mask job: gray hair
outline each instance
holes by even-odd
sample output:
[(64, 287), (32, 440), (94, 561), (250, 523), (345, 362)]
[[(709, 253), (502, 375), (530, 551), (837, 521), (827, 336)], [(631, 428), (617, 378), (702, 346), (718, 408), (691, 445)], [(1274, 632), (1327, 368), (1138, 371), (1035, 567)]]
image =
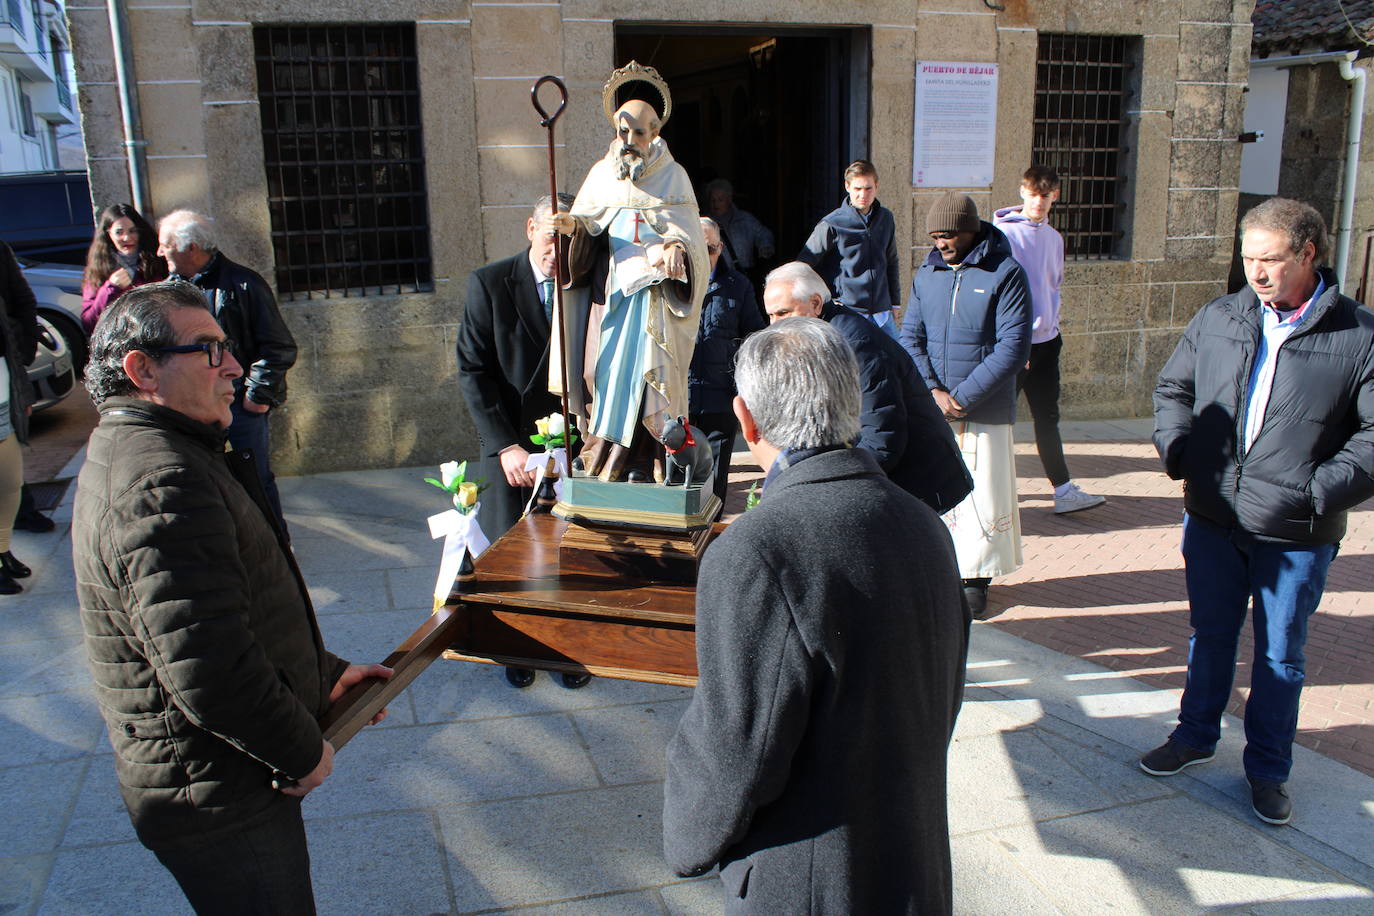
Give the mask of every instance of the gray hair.
[(739, 393), (751, 413), (762, 437), (778, 449), (822, 447), (852, 443), (860, 435), (860, 389), (857, 362), (851, 347), (839, 333), (823, 320), (805, 317), (790, 317), (748, 337), (738, 355), (735, 377)]
[(137, 395), (138, 390), (124, 370), (123, 361), (128, 352), (142, 351), (158, 362), (167, 356), (156, 352), (161, 348), (178, 344), (169, 318), (173, 309), (190, 308), (210, 310), (204, 293), (194, 285), (179, 279), (136, 286), (123, 294), (100, 315), (91, 339), (84, 384), (97, 407), (110, 397)]
[(1275, 197), (1264, 201), (1247, 212), (1241, 220), (1240, 229), (1242, 237), (1252, 228), (1276, 233), (1287, 237), (1292, 254), (1300, 254), (1308, 242), (1313, 243), (1315, 251), (1314, 264), (1324, 263), (1329, 251), (1328, 235), (1325, 221), (1317, 210), (1307, 203), (1287, 198)]
[(218, 251), (211, 220), (207, 217), (188, 208), (174, 211), (163, 218), (159, 224), (160, 231), (169, 234), (174, 250), (185, 251), (193, 244), (208, 253)]
[(733, 187), (731, 183), (728, 179), (722, 177), (714, 179), (706, 184), (703, 190), (707, 198), (714, 191), (719, 190), (724, 192), (733, 198)]
[(829, 287), (816, 271), (804, 262), (794, 261), (780, 266), (771, 271), (765, 278), (765, 289), (775, 283), (790, 287), (790, 297), (795, 302), (809, 302), (812, 296), (819, 295), (824, 303), (833, 298)]
[[(535, 203), (530, 218), (537, 222), (541, 217), (552, 212), (552, 203), (553, 199), (551, 195), (542, 195)], [(574, 202), (574, 196), (565, 192), (558, 192), (558, 208), (561, 213), (570, 211)]]
[(699, 218), (703, 230), (711, 230), (719, 234), (720, 230), (718, 223), (713, 218), (703, 216)]

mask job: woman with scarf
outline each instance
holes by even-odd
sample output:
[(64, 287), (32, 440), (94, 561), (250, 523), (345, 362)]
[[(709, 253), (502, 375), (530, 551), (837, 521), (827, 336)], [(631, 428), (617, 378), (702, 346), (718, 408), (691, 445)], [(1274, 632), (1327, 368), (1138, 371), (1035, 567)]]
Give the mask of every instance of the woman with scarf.
[(88, 253), (83, 285), (82, 321), (87, 334), (91, 333), (104, 310), (129, 288), (164, 279), (168, 276), (166, 265), (157, 255), (158, 244), (156, 231), (131, 204), (115, 204), (102, 211), (95, 236)]

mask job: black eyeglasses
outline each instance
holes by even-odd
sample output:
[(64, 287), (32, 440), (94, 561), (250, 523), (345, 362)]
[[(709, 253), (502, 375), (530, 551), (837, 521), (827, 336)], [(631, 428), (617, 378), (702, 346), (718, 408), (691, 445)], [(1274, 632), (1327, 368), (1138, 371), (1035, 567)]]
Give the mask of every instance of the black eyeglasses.
[(231, 351), (233, 344), (232, 340), (225, 338), (199, 343), (164, 347), (158, 348), (155, 352), (159, 354), (182, 354), (200, 352), (206, 352), (209, 368), (219, 368), (223, 363), (224, 355)]

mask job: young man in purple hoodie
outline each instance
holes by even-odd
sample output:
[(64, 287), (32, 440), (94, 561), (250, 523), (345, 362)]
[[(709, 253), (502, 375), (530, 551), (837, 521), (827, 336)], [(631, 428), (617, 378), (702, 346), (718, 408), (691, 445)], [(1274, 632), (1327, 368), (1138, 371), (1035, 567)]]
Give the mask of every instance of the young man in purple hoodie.
[(1019, 193), (1024, 205), (996, 210), (993, 224), (1007, 236), (1013, 256), (1025, 272), (1032, 300), (1032, 346), (1029, 360), (1017, 377), (1017, 388), (1024, 392), (1032, 415), (1038, 455), (1054, 490), (1055, 513), (1062, 514), (1092, 508), (1106, 502), (1104, 497), (1087, 493), (1071, 481), (1058, 428), (1060, 384), (1059, 360), (1062, 344), (1059, 328), (1060, 292), (1064, 271), (1064, 243), (1061, 235), (1048, 222), (1049, 211), (1060, 195), (1060, 177), (1048, 167), (1033, 164), (1023, 175)]

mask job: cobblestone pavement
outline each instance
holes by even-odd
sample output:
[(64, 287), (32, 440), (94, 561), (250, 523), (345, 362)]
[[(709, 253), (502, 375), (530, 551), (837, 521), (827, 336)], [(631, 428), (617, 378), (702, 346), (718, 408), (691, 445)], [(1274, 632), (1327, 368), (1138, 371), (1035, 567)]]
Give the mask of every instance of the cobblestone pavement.
[[(1145, 438), (1067, 442), (1065, 451), (1075, 480), (1087, 491), (1106, 496), (1109, 502), (1098, 508), (1061, 516), (1054, 515), (1052, 495), (1029, 435), (1018, 426), (1017, 463), (1025, 563), (1017, 573), (994, 581), (989, 602), (1007, 610), (990, 625), (1057, 651), (1071, 654), (1155, 686), (1182, 689), (1185, 679), (1189, 625), (1180, 543), (1183, 506), (1180, 485), (1162, 474), (1154, 448)], [(1307, 644), (1307, 681), (1300, 710), (1298, 740), (1303, 745), (1374, 776), (1374, 601), (1374, 502), (1351, 514), (1348, 534), (1330, 571), (1325, 596), (1311, 622)], [(1240, 715), (1248, 688), (1254, 642), (1247, 627), (1242, 639), (1230, 713)], [(1079, 435), (1113, 434), (1080, 423)]]

